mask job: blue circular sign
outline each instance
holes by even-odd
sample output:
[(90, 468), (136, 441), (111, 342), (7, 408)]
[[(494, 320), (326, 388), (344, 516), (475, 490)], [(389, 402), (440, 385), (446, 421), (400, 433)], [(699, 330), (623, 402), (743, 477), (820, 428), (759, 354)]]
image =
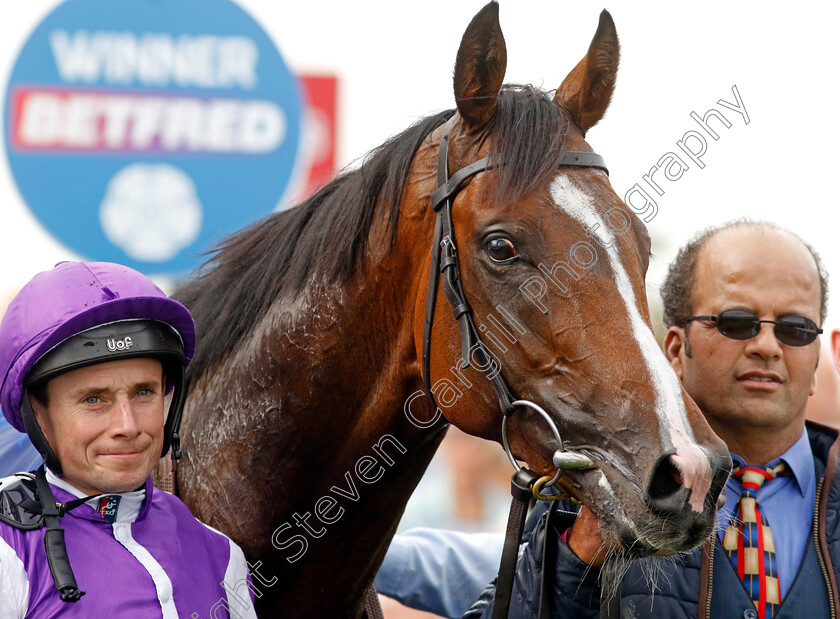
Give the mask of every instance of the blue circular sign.
[(5, 138), (10, 168), (25, 202), (44, 226), (61, 242), (86, 258), (122, 263), (150, 274), (180, 274), (194, 268), (214, 242), (274, 210), (292, 176), (300, 140), (302, 109), (300, 86), (262, 28), (239, 7), (228, 0), (66, 0), (43, 21), (25, 44), (13, 69), (6, 95)]

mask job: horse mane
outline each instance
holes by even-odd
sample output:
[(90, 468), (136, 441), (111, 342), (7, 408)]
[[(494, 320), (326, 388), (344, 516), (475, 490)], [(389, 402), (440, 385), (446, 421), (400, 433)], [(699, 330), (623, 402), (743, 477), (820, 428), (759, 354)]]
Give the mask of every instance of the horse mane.
[[(417, 149), (434, 130), (455, 114), (451, 109), (422, 118), (369, 153), (357, 169), (346, 170), (296, 207), (272, 214), (221, 241), (193, 279), (173, 295), (190, 309), (196, 322), (198, 344), (189, 371), (194, 379), (235, 350), (238, 343), (260, 322), (279, 295), (295, 296), (313, 279), (326, 284), (347, 281), (364, 259), (369, 234), (377, 204), (387, 205), (391, 242), (395, 236), (404, 184)], [(555, 173), (564, 151), (564, 138), (569, 122), (565, 113), (552, 101), (548, 93), (530, 86), (505, 85), (500, 94), (495, 115), (481, 135), (481, 140), (491, 139), (490, 157), (509, 163), (493, 171), (498, 181), (495, 199), (514, 200), (534, 190)]]

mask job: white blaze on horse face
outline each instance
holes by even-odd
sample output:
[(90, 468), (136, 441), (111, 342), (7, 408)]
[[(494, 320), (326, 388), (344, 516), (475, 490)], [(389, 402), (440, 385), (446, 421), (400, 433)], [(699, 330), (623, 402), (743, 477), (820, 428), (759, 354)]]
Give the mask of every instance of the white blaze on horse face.
[[(689, 504), (694, 511), (701, 512), (711, 483), (711, 469), (709, 461), (695, 441), (688, 419), (678, 379), (639, 312), (633, 287), (618, 254), (618, 247), (611, 229), (607, 227), (594, 205), (594, 198), (574, 184), (567, 174), (560, 172), (551, 184), (550, 192), (557, 208), (565, 212), (596, 236), (603, 252), (607, 254), (614, 274), (616, 287), (626, 307), (633, 333), (651, 377), (651, 382), (656, 390), (656, 410), (663, 442), (667, 436), (676, 452), (672, 459), (681, 471), (685, 487), (691, 490)], [(663, 445), (665, 451), (671, 446)]]

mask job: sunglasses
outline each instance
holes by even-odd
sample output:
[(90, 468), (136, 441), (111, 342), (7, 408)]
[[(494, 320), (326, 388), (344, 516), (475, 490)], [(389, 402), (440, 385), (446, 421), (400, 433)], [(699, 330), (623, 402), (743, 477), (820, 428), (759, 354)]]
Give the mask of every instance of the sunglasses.
[(762, 323), (769, 323), (774, 325), (775, 336), (780, 342), (792, 346), (804, 346), (812, 343), (823, 330), (817, 327), (816, 323), (807, 317), (796, 315), (783, 316), (778, 321), (766, 320), (759, 320), (758, 316), (749, 311), (737, 309), (728, 309), (715, 316), (710, 315), (689, 317), (686, 321), (686, 325), (694, 320), (715, 322), (719, 332), (730, 339), (739, 340), (748, 340), (759, 334)]

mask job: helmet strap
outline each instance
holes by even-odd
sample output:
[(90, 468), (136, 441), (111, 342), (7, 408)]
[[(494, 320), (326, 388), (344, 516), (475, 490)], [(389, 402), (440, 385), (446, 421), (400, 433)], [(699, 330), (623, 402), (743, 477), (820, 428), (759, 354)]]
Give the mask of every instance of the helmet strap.
[[(172, 382), (174, 385), (172, 397), (164, 429), (164, 439), (161, 454), (161, 458), (165, 456), (171, 448), (172, 458), (176, 460), (181, 458), (180, 438), (179, 431), (187, 390), (185, 369), (181, 364), (173, 367), (167, 368), (168, 372), (178, 373), (180, 375), (171, 377)], [(168, 373), (167, 380), (171, 380)]]
[(21, 410), (23, 422), (26, 432), (32, 443), (41, 455), (45, 464), (59, 477), (63, 474), (62, 468), (58, 459), (45, 437), (41, 428), (37, 421), (29, 399), (29, 391), (27, 387), (24, 387), (21, 403)]
[(86, 593), (77, 586), (67, 553), (63, 530), (60, 525), (60, 508), (56, 503), (46, 478), (44, 463), (36, 471), (36, 487), (40, 504), (46, 527), (44, 538), (44, 545), (50, 571), (55, 585), (61, 596), (61, 600), (65, 602), (77, 602)]

